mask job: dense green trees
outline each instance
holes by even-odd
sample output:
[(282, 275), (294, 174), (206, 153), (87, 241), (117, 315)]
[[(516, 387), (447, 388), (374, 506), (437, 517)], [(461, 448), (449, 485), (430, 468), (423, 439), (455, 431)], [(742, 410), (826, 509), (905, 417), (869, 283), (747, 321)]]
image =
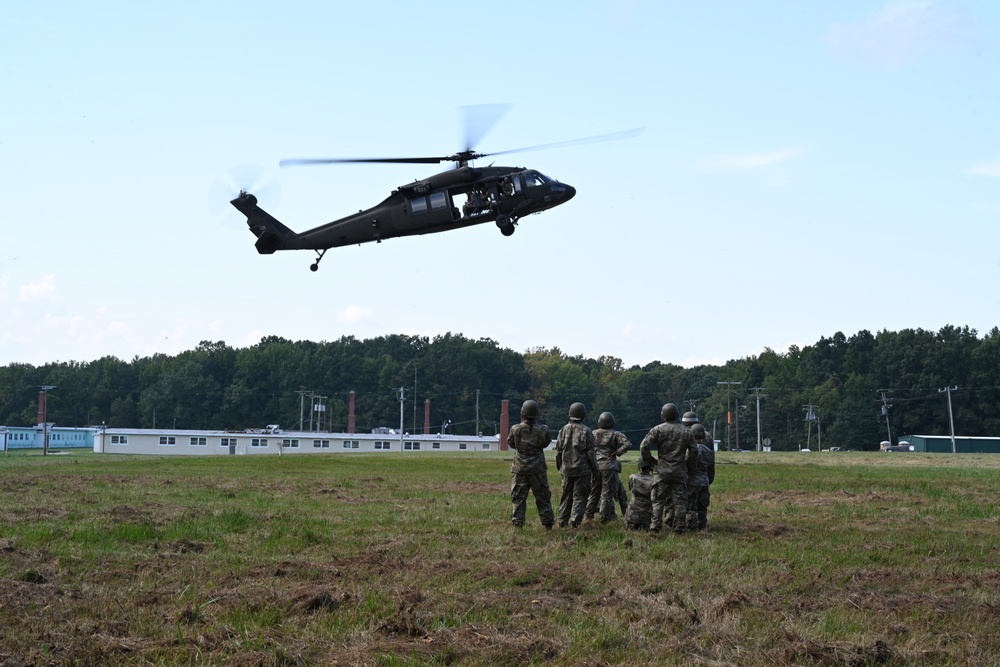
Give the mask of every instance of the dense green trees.
[[(392, 335), (362, 341), (348, 336), (332, 342), (292, 341), (272, 335), (243, 350), (210, 340), (176, 356), (161, 355), (124, 361), (109, 356), (90, 362), (59, 362), (37, 367), (16, 362), (0, 368), (0, 424), (35, 425), (39, 386), (56, 385), (49, 398), (49, 420), (64, 426), (106, 423), (110, 426), (243, 429), (273, 423), (296, 429), (301, 418), (309, 429), (309, 400), (301, 399), (304, 390), (326, 397), (326, 430), (346, 430), (350, 391), (355, 391), (357, 431), (400, 424), (399, 388), (405, 388), (404, 427), (412, 432), (423, 430), (425, 400), (430, 400), (432, 432), (449, 420), (456, 433), (493, 432), (499, 425), (501, 400), (510, 399), (513, 420), (524, 397), (538, 399), (548, 424), (559, 427), (571, 402), (584, 401), (593, 412), (612, 410), (620, 427), (636, 443), (657, 420), (662, 403), (672, 400), (684, 410), (694, 408), (721, 444), (752, 449), (757, 441), (756, 395), (760, 394), (760, 431), (779, 449), (793, 449), (809, 441), (815, 447), (819, 427), (824, 447), (874, 448), (888, 435), (949, 433), (945, 386), (960, 387), (952, 394), (956, 431), (967, 435), (1000, 435), (1000, 328), (981, 337), (967, 327), (946, 326), (937, 333), (920, 329), (858, 333), (849, 337), (839, 332), (810, 346), (779, 353), (772, 350), (717, 366), (682, 367), (660, 362), (625, 368), (619, 358), (568, 356), (557, 348), (514, 352), (489, 339), (473, 340), (451, 333), (435, 337)], [(888, 427), (881, 411), (883, 391), (890, 406)], [(819, 421), (806, 422), (806, 406), (811, 406)]]

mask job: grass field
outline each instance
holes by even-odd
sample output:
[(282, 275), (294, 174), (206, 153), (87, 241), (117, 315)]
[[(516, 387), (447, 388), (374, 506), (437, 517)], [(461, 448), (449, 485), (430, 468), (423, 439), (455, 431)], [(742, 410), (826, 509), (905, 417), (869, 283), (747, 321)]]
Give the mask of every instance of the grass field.
[[(529, 499), (528, 525), (521, 531), (509, 526), (509, 458), (502, 453), (160, 458), (19, 452), (0, 458), (0, 665), (478, 665), (550, 663), (560, 665), (1000, 665), (1000, 456), (853, 453), (719, 454), (708, 532), (654, 538), (612, 525), (544, 532)], [(558, 501), (558, 476), (550, 465), (554, 502)]]

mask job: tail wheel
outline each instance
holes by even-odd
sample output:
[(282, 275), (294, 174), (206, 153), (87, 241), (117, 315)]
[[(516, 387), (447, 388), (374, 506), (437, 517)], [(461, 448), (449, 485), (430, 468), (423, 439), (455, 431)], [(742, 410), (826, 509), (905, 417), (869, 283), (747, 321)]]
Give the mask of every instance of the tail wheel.
[(499, 214), (496, 219), (496, 226), (502, 230), (506, 227), (510, 227), (513, 223), (510, 216), (506, 214)]
[(500, 228), (501, 232), (504, 236), (510, 236), (514, 233), (515, 229), (514, 225), (512, 223), (504, 226)]
[(322, 259), (328, 249), (321, 250), (316, 250), (317, 255), (317, 259), (314, 263), (310, 265), (310, 271), (314, 272), (318, 271), (319, 263)]

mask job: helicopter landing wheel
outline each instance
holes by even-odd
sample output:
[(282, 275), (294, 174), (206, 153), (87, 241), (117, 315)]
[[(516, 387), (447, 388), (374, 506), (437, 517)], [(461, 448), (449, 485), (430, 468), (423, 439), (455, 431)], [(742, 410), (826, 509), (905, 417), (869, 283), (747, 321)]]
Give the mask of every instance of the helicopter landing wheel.
[(321, 261), (327, 250), (327, 249), (321, 250), (323, 251), (318, 250), (316, 251), (317, 255), (317, 259), (314, 263), (310, 265), (310, 271), (314, 272), (318, 271), (319, 266), (319, 262)]
[(512, 221), (509, 215), (505, 214), (499, 214), (496, 219), (496, 226), (502, 230), (506, 227), (512, 226)]
[(511, 223), (501, 227), (501, 231), (502, 235), (509, 237), (513, 234), (515, 230), (515, 226)]

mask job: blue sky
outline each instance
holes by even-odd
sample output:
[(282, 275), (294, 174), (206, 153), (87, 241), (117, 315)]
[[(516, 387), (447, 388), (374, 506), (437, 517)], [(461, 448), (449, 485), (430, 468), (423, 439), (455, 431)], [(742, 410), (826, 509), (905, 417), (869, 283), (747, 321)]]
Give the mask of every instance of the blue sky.
[[(1000, 258), (1000, 4), (985, 1), (629, 2), (472, 3), (462, 2), (281, 3), (19, 3), (6, 8), (0, 28), (0, 179), (4, 214), (0, 229), (0, 365), (179, 353), (206, 339), (246, 347), (266, 335), (318, 341), (395, 334), (485, 336), (515, 350), (554, 346), (571, 355), (620, 357), (628, 366), (657, 360), (691, 366), (808, 344), (835, 332), (968, 325), (984, 333), (998, 323)], [(494, 225), (331, 250), (315, 274), (308, 251), (258, 256), (244, 222), (219, 201), (219, 188), (254, 164), (263, 172), (268, 211), (298, 232), (375, 204), (397, 186), (437, 171), (426, 165), (345, 165), (278, 169), (282, 157), (444, 155), (463, 148), (460, 106), (508, 102), (510, 109), (476, 148), (492, 152), (643, 127), (633, 139), (504, 156), (496, 163), (532, 167), (578, 188), (575, 200), (522, 222), (514, 236), (504, 239)]]

